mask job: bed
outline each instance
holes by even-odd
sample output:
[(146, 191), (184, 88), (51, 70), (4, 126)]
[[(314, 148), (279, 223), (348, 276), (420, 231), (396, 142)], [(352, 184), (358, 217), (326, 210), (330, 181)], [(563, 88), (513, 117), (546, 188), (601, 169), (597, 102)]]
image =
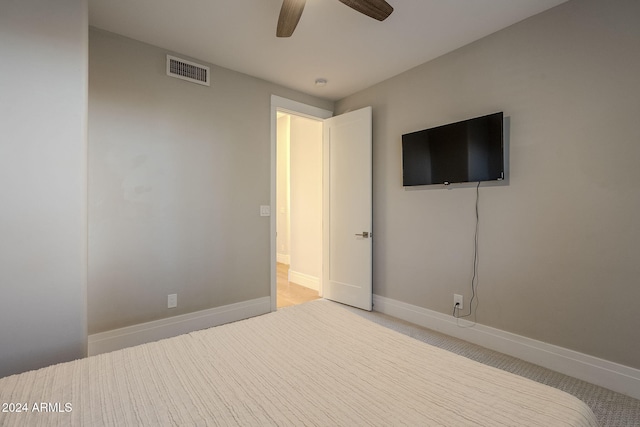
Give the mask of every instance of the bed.
[(216, 426), (535, 426), (598, 426), (593, 413), (583, 402), (561, 391), (470, 360), (424, 343), (371, 322), (330, 301), (318, 300), (257, 317), (172, 338), (57, 365), (0, 379), (0, 426), (103, 426), (173, 425)]

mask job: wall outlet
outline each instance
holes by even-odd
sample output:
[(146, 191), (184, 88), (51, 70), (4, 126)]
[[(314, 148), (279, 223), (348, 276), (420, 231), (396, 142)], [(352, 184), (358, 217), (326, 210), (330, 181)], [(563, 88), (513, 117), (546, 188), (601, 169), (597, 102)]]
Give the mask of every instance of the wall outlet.
[(464, 308), (463, 299), (463, 295), (458, 294), (454, 294), (454, 307), (456, 307), (456, 304), (460, 304), (457, 307), (458, 310), (462, 310)]
[(177, 294), (169, 294), (168, 297), (168, 308), (176, 308), (177, 306)]

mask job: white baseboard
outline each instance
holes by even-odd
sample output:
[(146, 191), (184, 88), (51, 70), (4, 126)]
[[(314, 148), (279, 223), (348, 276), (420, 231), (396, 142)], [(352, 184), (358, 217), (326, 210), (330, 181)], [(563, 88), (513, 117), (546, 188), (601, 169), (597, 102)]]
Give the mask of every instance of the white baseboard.
[(277, 253), (276, 259), (278, 263), (286, 264), (289, 265), (290, 263), (290, 256), (289, 254), (285, 254)]
[(175, 336), (186, 333), (252, 317), (271, 312), (271, 301), (270, 296), (256, 299), (181, 315), (90, 335), (88, 339), (88, 355), (90, 356)]
[(289, 281), (311, 289), (319, 292), (320, 279), (317, 277), (298, 272), (289, 269)]
[(635, 398), (640, 400), (640, 370), (574, 351), (480, 324), (476, 324), (431, 310), (384, 297), (373, 295), (374, 310), (422, 326), (529, 362)]

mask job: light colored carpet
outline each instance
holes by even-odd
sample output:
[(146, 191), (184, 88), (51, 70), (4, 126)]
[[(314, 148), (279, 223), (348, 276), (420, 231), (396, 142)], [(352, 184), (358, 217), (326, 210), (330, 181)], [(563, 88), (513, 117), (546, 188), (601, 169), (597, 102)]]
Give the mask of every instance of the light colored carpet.
[(633, 398), (527, 362), (477, 345), (406, 322), (378, 312), (368, 312), (353, 308), (348, 309), (374, 322), (412, 337), (416, 339), (490, 366), (528, 378), (538, 382), (561, 390), (578, 398), (587, 404), (595, 414), (600, 425), (604, 427), (640, 427), (640, 400)]
[(0, 427), (43, 426), (249, 426), (386, 427), (390, 426), (511, 427), (597, 426), (596, 418), (584, 402), (566, 393), (476, 362), (385, 328), (348, 311), (336, 303), (320, 300), (305, 303), (241, 321), (53, 366), (0, 379), (0, 402), (24, 402), (27, 409), (0, 411)]

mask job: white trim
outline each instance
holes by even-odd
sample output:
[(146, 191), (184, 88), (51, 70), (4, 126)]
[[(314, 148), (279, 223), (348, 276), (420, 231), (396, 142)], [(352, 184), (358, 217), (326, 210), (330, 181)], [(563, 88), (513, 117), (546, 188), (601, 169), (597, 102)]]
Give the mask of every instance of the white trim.
[[(276, 151), (277, 143), (277, 112), (282, 111), (301, 116), (314, 119), (325, 119), (333, 116), (333, 112), (309, 105), (305, 104), (275, 95), (271, 95), (271, 149), (270, 200), (270, 205), (273, 207), (277, 206), (276, 191), (277, 155)], [(270, 283), (270, 291), (271, 311), (277, 311), (277, 278), (276, 263), (277, 255), (276, 232), (276, 219), (277, 215), (271, 215), (270, 220), (270, 262), (271, 266)]]
[(291, 270), (289, 270), (288, 275), (289, 281), (294, 283), (319, 292), (320, 281), (319, 277), (314, 276), (299, 272)]
[(175, 336), (186, 333), (256, 316), (270, 312), (270, 297), (263, 297), (242, 302), (153, 321), (104, 332), (93, 334), (88, 337), (88, 352), (89, 356), (95, 355)]
[(271, 95), (271, 103), (272, 109), (274, 108), (278, 111), (284, 112), (317, 120), (323, 120), (333, 116), (333, 112), (328, 110), (295, 101), (285, 98), (280, 97), (275, 95)]
[(290, 255), (288, 254), (277, 253), (277, 262), (280, 263), (288, 265), (290, 265)]
[(635, 398), (640, 400), (640, 370), (575, 351), (483, 325), (471, 323), (445, 314), (373, 294), (374, 310), (487, 348), (507, 354), (544, 367)]

